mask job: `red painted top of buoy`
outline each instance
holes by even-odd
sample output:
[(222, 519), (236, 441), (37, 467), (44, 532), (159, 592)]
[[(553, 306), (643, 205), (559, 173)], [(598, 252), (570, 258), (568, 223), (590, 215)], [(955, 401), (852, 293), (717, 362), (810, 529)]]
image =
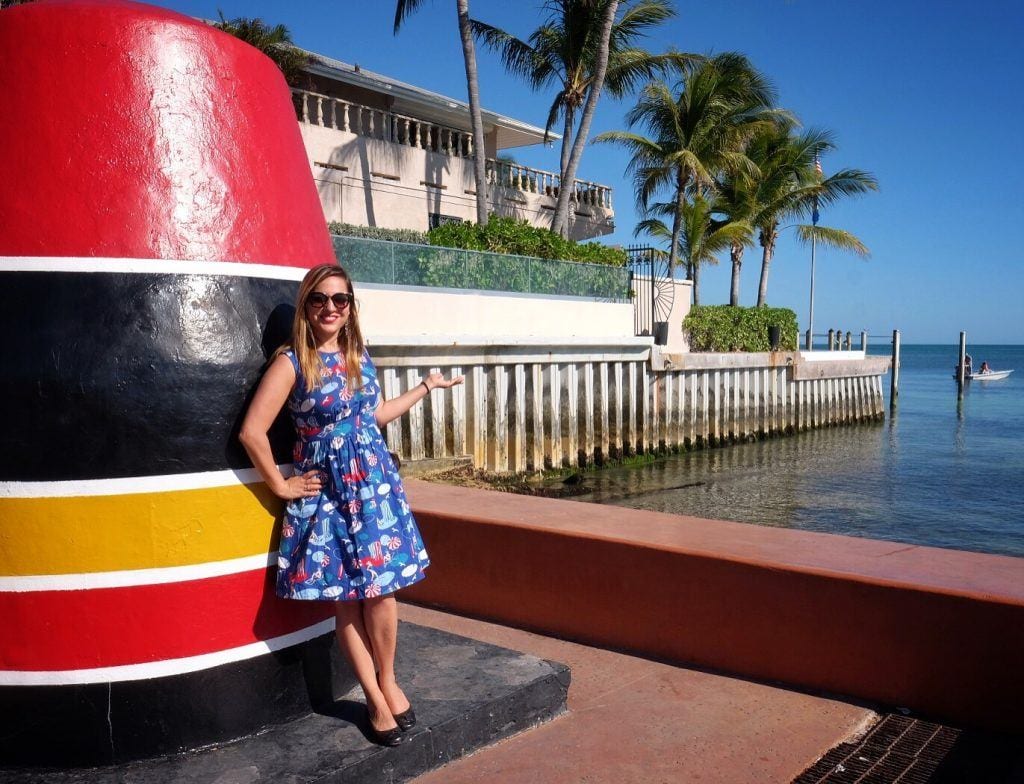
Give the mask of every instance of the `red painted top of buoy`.
[(170, 11), (124, 0), (44, 0), (0, 11), (0, 52), (4, 53), (0, 77), (0, 168), (0, 256), (117, 257), (234, 261), (306, 267), (335, 259), (303, 146), (288, 86), (272, 61), (252, 47), (208, 25)]

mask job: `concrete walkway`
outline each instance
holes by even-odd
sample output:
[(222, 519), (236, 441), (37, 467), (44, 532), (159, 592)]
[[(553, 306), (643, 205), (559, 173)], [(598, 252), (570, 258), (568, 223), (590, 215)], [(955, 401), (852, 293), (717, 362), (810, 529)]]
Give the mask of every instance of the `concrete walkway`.
[(416, 779), (419, 784), (470, 784), (511, 782), (593, 784), (720, 782), (731, 784), (787, 784), (830, 748), (866, 730), (877, 718), (871, 710), (846, 702), (644, 659), (402, 603), (400, 618), (567, 664), (572, 672), (567, 714)]

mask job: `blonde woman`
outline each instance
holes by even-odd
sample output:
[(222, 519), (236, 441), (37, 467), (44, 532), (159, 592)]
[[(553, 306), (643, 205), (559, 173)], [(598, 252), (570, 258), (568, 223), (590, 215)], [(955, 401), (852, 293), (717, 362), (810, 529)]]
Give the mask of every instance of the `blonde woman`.
[[(376, 371), (363, 345), (351, 279), (340, 266), (325, 263), (310, 270), (300, 284), (290, 346), (280, 350), (271, 361), (248, 410), (239, 437), (267, 486), (286, 503), (278, 561), (277, 594), (285, 599), (335, 601), (338, 641), (364, 692), (374, 739), (384, 745), (398, 745), (416, 718), (396, 679), (394, 669), (397, 634), (397, 606), (393, 593), (422, 579), (429, 560), (393, 461), (385, 445), (380, 427), (402, 415), (434, 390), (463, 382), (461, 377), (447, 380), (439, 373), (429, 374), (415, 387), (392, 400), (383, 401)], [(286, 403), (296, 430), (294, 475), (285, 478), (276, 466), (266, 433)]]

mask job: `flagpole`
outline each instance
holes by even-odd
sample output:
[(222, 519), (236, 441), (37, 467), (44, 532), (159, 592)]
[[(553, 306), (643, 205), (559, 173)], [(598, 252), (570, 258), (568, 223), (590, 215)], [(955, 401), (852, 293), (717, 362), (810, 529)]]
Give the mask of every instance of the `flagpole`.
[(806, 338), (806, 350), (810, 352), (813, 348), (813, 330), (814, 308), (815, 267), (816, 241), (816, 236), (812, 234), (811, 262), (810, 275), (810, 302), (808, 328)]
[[(812, 231), (811, 263), (810, 276), (810, 297), (808, 327), (806, 337), (806, 350), (810, 352), (813, 348), (814, 291), (815, 282), (816, 233)], [(819, 220), (818, 199), (815, 195), (812, 216), (812, 224), (815, 229)], [(819, 157), (815, 155), (815, 169), (820, 179), (822, 175), (822, 170)]]

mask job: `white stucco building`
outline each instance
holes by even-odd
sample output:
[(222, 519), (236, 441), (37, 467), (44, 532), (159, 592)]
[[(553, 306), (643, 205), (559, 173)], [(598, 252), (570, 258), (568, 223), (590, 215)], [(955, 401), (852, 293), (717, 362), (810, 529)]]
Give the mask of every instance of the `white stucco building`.
[[(316, 62), (308, 68), (311, 89), (293, 89), (297, 115), (310, 164), (327, 220), (362, 225), (425, 231), (441, 221), (475, 219), (475, 188), (472, 157), (473, 143), (467, 104), (352, 65), (311, 53)], [(505, 150), (543, 143), (544, 129), (484, 109), (483, 118), (490, 211), (522, 218), (537, 226), (550, 227), (559, 186), (559, 174), (494, 160)], [(611, 188), (584, 180), (575, 181), (570, 237), (579, 240), (602, 236), (615, 230)]]

